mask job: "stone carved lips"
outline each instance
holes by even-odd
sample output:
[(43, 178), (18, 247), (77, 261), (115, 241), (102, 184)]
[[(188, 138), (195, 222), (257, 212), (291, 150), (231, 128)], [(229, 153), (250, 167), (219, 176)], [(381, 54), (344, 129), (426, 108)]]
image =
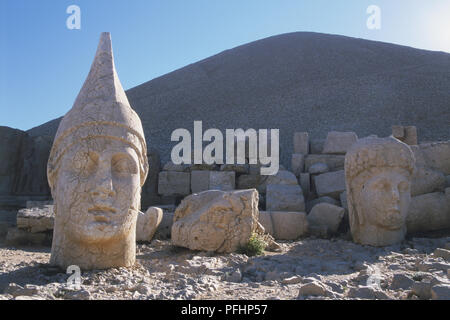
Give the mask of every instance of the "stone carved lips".
[(88, 209), (88, 212), (94, 216), (94, 218), (95, 222), (108, 223), (110, 222), (110, 219), (113, 214), (116, 214), (117, 210), (111, 207), (98, 205), (95, 205), (95, 206)]

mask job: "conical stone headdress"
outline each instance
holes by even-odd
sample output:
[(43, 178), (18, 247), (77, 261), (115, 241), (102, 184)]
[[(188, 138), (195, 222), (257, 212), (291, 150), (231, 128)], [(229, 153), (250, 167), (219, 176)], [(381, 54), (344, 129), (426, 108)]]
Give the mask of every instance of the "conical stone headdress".
[(147, 149), (142, 124), (137, 114), (131, 107), (119, 79), (115, 68), (110, 34), (104, 31), (101, 35), (96, 55), (87, 78), (70, 111), (65, 115), (60, 124), (53, 143), (47, 166), (47, 173), (49, 185), (53, 189), (62, 157), (72, 147), (83, 140), (99, 138), (108, 138), (118, 140), (128, 144), (136, 151), (139, 159), (141, 186), (144, 184), (148, 171)]

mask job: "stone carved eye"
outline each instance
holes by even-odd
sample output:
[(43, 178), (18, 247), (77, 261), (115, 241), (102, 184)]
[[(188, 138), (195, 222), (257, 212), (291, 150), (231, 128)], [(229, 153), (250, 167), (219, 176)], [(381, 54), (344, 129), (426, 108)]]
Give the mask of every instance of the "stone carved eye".
[(137, 174), (137, 166), (134, 161), (129, 155), (125, 154), (117, 154), (113, 156), (111, 164), (112, 172), (116, 174)]
[(80, 177), (86, 178), (87, 177), (96, 171), (98, 164), (98, 156), (95, 152), (89, 151), (82, 151), (84, 152), (79, 152), (73, 157), (72, 162), (72, 171)]

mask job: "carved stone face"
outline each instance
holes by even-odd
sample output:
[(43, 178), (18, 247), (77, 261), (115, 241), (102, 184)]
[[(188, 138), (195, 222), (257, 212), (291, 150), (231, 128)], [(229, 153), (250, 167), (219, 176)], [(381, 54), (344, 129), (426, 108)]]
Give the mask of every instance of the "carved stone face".
[(411, 199), (410, 192), (410, 184), (409, 175), (406, 170), (398, 168), (384, 168), (376, 170), (379, 171), (363, 183), (360, 195), (360, 206), (364, 221), (370, 224), (389, 230), (395, 230), (404, 227), (409, 205)]
[(108, 242), (126, 237), (129, 233), (137, 214), (140, 200), (140, 176), (138, 164), (138, 157), (134, 149), (126, 143), (114, 139), (100, 138), (96, 138), (89, 140), (84, 140), (79, 144), (71, 148), (63, 157), (56, 184), (56, 199), (58, 215), (65, 221), (64, 225), (66, 234), (74, 241), (91, 243), (102, 242)]

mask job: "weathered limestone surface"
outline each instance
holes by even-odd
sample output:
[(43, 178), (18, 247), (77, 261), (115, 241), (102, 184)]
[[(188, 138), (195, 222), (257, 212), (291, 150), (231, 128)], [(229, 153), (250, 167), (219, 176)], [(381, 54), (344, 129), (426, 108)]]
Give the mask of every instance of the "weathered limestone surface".
[(443, 174), (448, 175), (450, 174), (450, 140), (446, 141), (420, 144), (419, 147), (424, 160), (427, 166), (431, 168), (442, 172)]
[(355, 242), (366, 245), (381, 246), (391, 245), (403, 241), (406, 231), (406, 218), (411, 198), (411, 181), (414, 168), (414, 157), (410, 147), (393, 137), (385, 138), (368, 137), (360, 140), (350, 148), (345, 159), (345, 167), (347, 198), (351, 233)]
[(320, 174), (325, 173), (329, 171), (327, 164), (318, 162), (314, 164), (309, 167), (308, 172), (311, 174)]
[(269, 211), (284, 211), (305, 212), (305, 203), (303, 194), (300, 185), (273, 185), (271, 184), (267, 186), (266, 199), (266, 209)]
[(136, 241), (143, 241), (150, 242), (153, 238), (154, 235), (162, 220), (163, 216), (163, 209), (156, 207), (149, 207), (144, 214), (142, 211), (138, 213), (136, 228)]
[(325, 163), (331, 171), (334, 171), (339, 170), (344, 168), (345, 156), (343, 155), (337, 155), (317, 154), (310, 154), (305, 157), (305, 172), (308, 172), (310, 167), (316, 163)]
[(291, 163), (292, 172), (297, 176), (299, 176), (304, 170), (304, 162), (305, 156), (302, 154), (298, 153), (294, 153), (292, 156)]
[(426, 167), (416, 166), (413, 176), (411, 186), (411, 196), (413, 196), (440, 191), (444, 191), (446, 183), (446, 179), (444, 175), (440, 172)]
[(236, 173), (233, 171), (210, 171), (209, 182), (209, 189), (211, 190), (215, 190), (230, 191), (235, 189), (235, 177)]
[(320, 203), (327, 203), (332, 204), (338, 206), (340, 205), (340, 201), (337, 200), (333, 198), (326, 196), (322, 197), (320, 197), (310, 201), (306, 202), (306, 212), (309, 213), (313, 207)]
[(333, 131), (328, 133), (324, 146), (323, 151), (324, 154), (345, 154), (348, 150), (358, 139), (356, 133), (352, 132), (339, 132)]
[(190, 178), (191, 186), (191, 192), (194, 193), (198, 193), (204, 191), (209, 190), (210, 175), (210, 171), (202, 170), (194, 170), (192, 171), (191, 172), (191, 180)]
[(314, 177), (314, 182), (317, 194), (320, 197), (325, 196), (329, 196), (339, 200), (339, 196), (345, 189), (345, 178), (344, 169), (339, 171), (329, 172)]
[(419, 232), (426, 232), (450, 228), (450, 190), (448, 189), (447, 194), (442, 192), (429, 193), (412, 197), (408, 212), (408, 215), (406, 219), (407, 231), (408, 233), (413, 234)]
[(311, 191), (310, 173), (301, 173), (298, 180), (303, 192), (303, 194), (306, 200), (308, 198)]
[(274, 228), (272, 219), (271, 214), (271, 212), (267, 211), (259, 211), (259, 222), (264, 228), (266, 233), (271, 234), (269, 235), (274, 236)]
[(20, 209), (17, 214), (17, 227), (32, 233), (44, 232), (53, 230), (54, 226), (54, 205), (48, 205), (41, 208)]
[(109, 33), (102, 33), (94, 61), (88, 76), (72, 108), (64, 117), (60, 124), (54, 140), (47, 167), (48, 179), (54, 201), (55, 221), (50, 264), (65, 268), (70, 265), (77, 265), (82, 269), (101, 269), (113, 267), (127, 267), (134, 264), (136, 253), (136, 221), (140, 206), (140, 193), (148, 172), (147, 148), (141, 122), (138, 116), (132, 109), (118, 78), (114, 65), (111, 41)]
[(308, 223), (305, 212), (297, 212), (275, 211), (271, 211), (270, 214), (273, 222), (274, 238), (278, 240), (294, 240), (306, 234), (308, 230)]
[(159, 174), (158, 185), (158, 193), (162, 195), (180, 195), (184, 196), (190, 194), (190, 172), (165, 171), (161, 171)]
[(311, 210), (307, 217), (310, 228), (311, 233), (314, 234), (316, 230), (320, 230), (319, 233), (322, 233), (322, 230), (325, 230), (326, 234), (329, 235), (336, 233), (343, 218), (345, 209), (330, 203), (323, 202), (315, 205)]
[(199, 250), (221, 252), (233, 252), (247, 243), (251, 235), (257, 228), (259, 215), (258, 206), (258, 193), (255, 189), (224, 192), (226, 191), (212, 190), (206, 191), (186, 197), (176, 209), (171, 234), (173, 244), (179, 246), (186, 247), (193, 250)]

